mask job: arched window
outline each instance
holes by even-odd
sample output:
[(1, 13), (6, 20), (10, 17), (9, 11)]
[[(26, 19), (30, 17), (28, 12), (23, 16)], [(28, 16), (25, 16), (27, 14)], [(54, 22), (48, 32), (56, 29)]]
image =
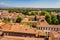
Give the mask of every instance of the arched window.
[(41, 20), (41, 22), (44, 22), (44, 20)]

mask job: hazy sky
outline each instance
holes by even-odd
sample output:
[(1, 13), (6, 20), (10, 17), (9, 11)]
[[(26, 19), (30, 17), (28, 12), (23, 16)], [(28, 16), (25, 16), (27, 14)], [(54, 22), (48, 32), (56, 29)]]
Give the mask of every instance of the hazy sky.
[(28, 8), (26, 7), (37, 8), (60, 8), (60, 0), (0, 0), (0, 7), (19, 7), (17, 8), (21, 7), (25, 7)]

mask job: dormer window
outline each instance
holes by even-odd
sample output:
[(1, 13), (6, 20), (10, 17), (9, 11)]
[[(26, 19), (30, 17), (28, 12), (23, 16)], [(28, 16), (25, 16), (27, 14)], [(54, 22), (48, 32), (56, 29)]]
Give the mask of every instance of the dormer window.
[(28, 30), (26, 29), (25, 29), (26, 31)]
[(41, 22), (44, 22), (44, 20), (41, 20)]

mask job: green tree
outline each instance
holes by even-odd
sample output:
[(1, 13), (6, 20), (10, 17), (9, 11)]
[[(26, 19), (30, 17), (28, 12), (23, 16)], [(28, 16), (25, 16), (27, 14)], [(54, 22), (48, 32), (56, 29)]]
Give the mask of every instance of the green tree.
[(32, 15), (35, 16), (39, 13), (36, 11), (32, 11), (27, 14), (30, 16)]
[(16, 23), (20, 23), (23, 18), (21, 17), (17, 17), (16, 22)]
[(9, 23), (11, 19), (9, 18), (5, 18), (3, 21), (3, 22), (8, 23)]
[(36, 27), (36, 23), (30, 23), (30, 25), (29, 23), (30, 27), (34, 27), (35, 28)]
[(52, 20), (51, 19), (51, 15), (50, 14), (46, 14), (45, 17), (46, 20), (50, 25)]
[(51, 16), (52, 18), (51, 17), (52, 21), (52, 24), (58, 24), (58, 21), (57, 16), (53, 15)]
[(42, 10), (40, 14), (40, 15), (45, 16), (45, 14), (48, 14), (48, 12), (44, 10)]
[(32, 11), (31, 14), (32, 15), (36, 15), (39, 14), (35, 11)]
[(60, 25), (60, 16), (58, 15), (57, 14), (57, 18), (59, 22)]

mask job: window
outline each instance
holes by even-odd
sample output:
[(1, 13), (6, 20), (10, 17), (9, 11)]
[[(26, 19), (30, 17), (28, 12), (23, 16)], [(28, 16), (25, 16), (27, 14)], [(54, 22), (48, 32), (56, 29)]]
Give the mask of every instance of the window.
[(53, 28), (50, 29), (53, 30)]
[(40, 26), (39, 29), (40, 31)]
[(47, 31), (47, 28), (46, 29)]
[(38, 30), (40, 27), (37, 27)]
[(45, 27), (43, 27), (43, 30), (45, 30)]
[(0, 32), (2, 30), (1, 26), (0, 28)]
[(58, 27), (57, 30), (58, 32)]
[(41, 29), (42, 31), (42, 26)]
[(49, 29), (50, 31), (50, 28)]
[(60, 27), (58, 30), (60, 31)]
[(30, 35), (31, 38), (35, 38), (35, 36), (34, 35)]
[(46, 29), (49, 30), (49, 28)]
[(41, 22), (44, 22), (44, 20), (41, 20)]
[(4, 33), (4, 36), (7, 36), (7, 33)]
[(57, 28), (55, 28), (55, 31), (57, 31)]
[(5, 20), (8, 18), (3, 18)]
[(52, 28), (53, 31), (56, 29)]
[(28, 30), (26, 29), (25, 29), (26, 31)]
[(54, 31), (56, 31), (56, 28), (54, 28)]

